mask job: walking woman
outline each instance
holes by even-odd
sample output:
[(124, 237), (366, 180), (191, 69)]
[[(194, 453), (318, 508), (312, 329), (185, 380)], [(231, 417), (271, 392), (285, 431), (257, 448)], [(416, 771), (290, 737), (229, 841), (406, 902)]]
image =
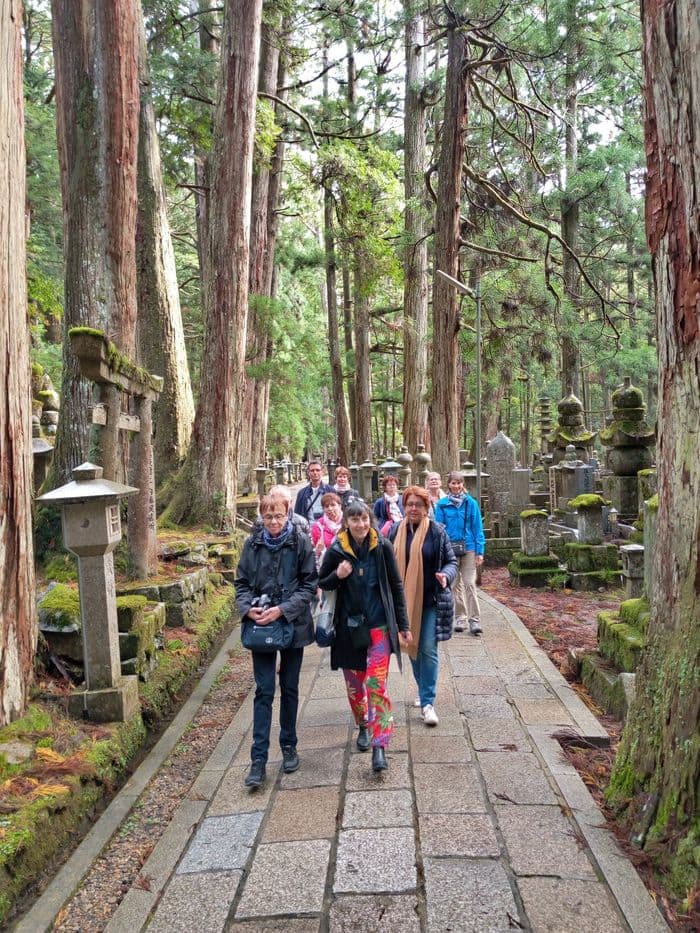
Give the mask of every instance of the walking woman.
[(335, 483), (330, 491), (334, 491), (340, 498), (343, 509), (347, 507), (352, 500), (361, 498), (359, 492), (355, 489), (351, 487), (351, 477), (349, 469), (343, 465), (338, 465), (335, 470)]
[(319, 568), (323, 555), (332, 542), (342, 526), (342, 507), (340, 498), (336, 492), (326, 492), (321, 499), (324, 514), (311, 526), (311, 537), (314, 547)]
[(454, 609), (450, 589), (457, 575), (457, 560), (444, 527), (429, 518), (430, 498), (426, 490), (417, 486), (410, 486), (403, 492), (404, 520), (392, 530), (398, 568), (402, 579), (413, 641), (408, 650), (418, 690), (418, 704), (421, 708), (424, 722), (427, 726), (437, 726), (439, 721), (434, 705), (438, 678), (438, 641), (451, 639)]
[[(289, 518), (287, 504), (280, 497), (264, 496), (260, 506), (263, 526), (254, 530), (246, 541), (239, 561), (235, 583), (237, 607), (242, 620), (251, 620), (261, 627), (283, 617), (294, 625), (293, 639), (289, 647), (279, 652), (279, 678), (281, 699), (279, 740), (283, 757), (283, 769), (286, 774), (296, 771), (299, 766), (296, 727), (300, 673), (304, 647), (313, 641), (313, 626), (310, 606), (318, 581), (314, 552), (309, 537), (297, 529)], [(248, 787), (260, 787), (265, 779), (278, 658), (278, 651), (253, 651), (252, 656), (256, 688), (253, 713), (253, 742), (251, 750), (251, 766), (244, 782)]]
[(439, 501), (435, 508), (435, 520), (444, 524), (459, 563), (459, 574), (454, 588), (455, 604), (455, 631), (462, 632), (467, 624), (472, 635), (480, 635), (482, 630), (476, 584), (476, 568), (482, 564), (485, 544), (481, 514), (477, 502), (465, 491), (463, 473), (453, 470), (448, 477), (448, 494)]
[(325, 553), (321, 567), (319, 584), (325, 590), (337, 590), (335, 638), (331, 650), (332, 670), (343, 669), (349, 701), (358, 729), (357, 746), (362, 752), (372, 746), (372, 769), (381, 772), (388, 767), (386, 753), (393, 731), (392, 705), (387, 690), (387, 680), (391, 653), (396, 654), (400, 666), (401, 662), (399, 645), (408, 646), (412, 640), (401, 583), (391, 543), (379, 535), (374, 525), (374, 516), (369, 506), (361, 500), (354, 500), (344, 509), (343, 528)]
[(376, 500), (373, 507), (374, 514), (377, 520), (379, 529), (381, 534), (388, 537), (392, 525), (403, 518), (403, 510), (399, 494), (398, 477), (389, 473), (381, 479), (383, 495)]
[(430, 517), (434, 518), (434, 510), (438, 501), (445, 496), (445, 492), (441, 487), (441, 477), (440, 473), (432, 471), (427, 473), (425, 481), (425, 487), (430, 499)]

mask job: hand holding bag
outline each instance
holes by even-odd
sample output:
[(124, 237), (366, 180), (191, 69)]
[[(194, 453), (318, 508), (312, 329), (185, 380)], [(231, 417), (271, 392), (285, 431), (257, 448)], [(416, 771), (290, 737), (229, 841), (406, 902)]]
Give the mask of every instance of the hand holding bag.
[(319, 647), (328, 647), (333, 643), (335, 636), (335, 613), (337, 598), (337, 590), (330, 591), (322, 591), (322, 598), (316, 620), (315, 635), (315, 640)]
[(454, 554), (458, 558), (466, 554), (466, 536), (467, 514), (466, 500), (465, 499), (464, 510), (464, 525), (463, 534), (465, 538), (451, 541)]
[(283, 616), (266, 625), (260, 625), (248, 618), (244, 619), (241, 626), (241, 640), (243, 647), (251, 651), (264, 652), (272, 652), (284, 650), (291, 646), (294, 636), (294, 625)]

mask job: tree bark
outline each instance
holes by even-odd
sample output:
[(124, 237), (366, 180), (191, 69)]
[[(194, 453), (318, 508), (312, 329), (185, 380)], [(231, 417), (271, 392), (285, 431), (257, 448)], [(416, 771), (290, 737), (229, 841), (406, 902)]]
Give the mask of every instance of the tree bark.
[(356, 416), (356, 459), (359, 464), (371, 459), (371, 396), (370, 373), (370, 300), (367, 288), (367, 279), (366, 260), (362, 244), (357, 242), (353, 245), (353, 287), (355, 299), (354, 332), (355, 340), (355, 394)]
[[(437, 205), (435, 223), (435, 268), (456, 278), (458, 274), (458, 256), (460, 237), (460, 206), (468, 101), (466, 59), (467, 43), (465, 32), (452, 17), (448, 27), (448, 52), (444, 112), (438, 174)], [(433, 468), (443, 474), (459, 467), (459, 444), (461, 417), (458, 380), (459, 366), (459, 297), (455, 288), (435, 274), (433, 285), (432, 401), (431, 408), (431, 437)]]
[(141, 13), (139, 28), (139, 59), (141, 90), (138, 159), (138, 213), (137, 228), (138, 333), (139, 359), (149, 371), (164, 377), (163, 391), (154, 406), (153, 417), (155, 434), (154, 447), (155, 481), (160, 483), (175, 471), (185, 458), (191, 437), (194, 409), (182, 320), (174, 254), (168, 221), (165, 195), (148, 66), (145, 30)]
[(336, 432), (336, 452), (338, 461), (345, 466), (351, 463), (351, 433), (345, 393), (342, 360), (340, 346), (337, 289), (337, 263), (334, 232), (334, 210), (332, 192), (325, 186), (324, 191), (324, 225), (326, 303), (328, 326), (329, 359), (331, 372), (332, 393)]
[(404, 380), (403, 403), (403, 438), (410, 451), (416, 451), (419, 444), (425, 444), (427, 413), (427, 343), (428, 317), (427, 246), (427, 221), (425, 199), (426, 109), (423, 97), (425, 74), (425, 34), (423, 17), (412, 0), (407, 0), (405, 7), (407, 15), (405, 34), (406, 57), (404, 154), (405, 194), (404, 309)]
[(216, 525), (230, 526), (235, 516), (240, 436), (243, 402), (248, 303), (252, 171), (262, 0), (232, 0), (225, 8), (221, 55), (221, 80), (215, 120), (209, 250), (211, 276), (206, 295), (206, 327), (201, 369), (201, 387), (190, 452), (178, 479), (176, 494), (167, 511), (173, 520), (204, 521)]
[(645, 137), (647, 164), (646, 228), (655, 284), (660, 368), (659, 373), (658, 516), (647, 646), (637, 673), (636, 693), (613, 769), (611, 791), (624, 804), (639, 842), (665, 862), (673, 889), (685, 895), (698, 880), (697, 849), (700, 831), (697, 790), (700, 780), (700, 538), (700, 460), (697, 447), (700, 434), (700, 195), (696, 177), (700, 158), (700, 22), (694, 0), (643, 0), (642, 17), (645, 82)]
[(20, 0), (0, 0), (0, 180), (0, 228), (3, 247), (0, 258), (0, 358), (3, 372), (0, 411), (0, 459), (4, 481), (0, 485), (0, 726), (23, 714), (31, 681), (37, 638), (31, 504), (32, 488), (32, 449), (30, 372), (25, 267), (25, 167), (24, 122), (20, 29), (22, 21)]

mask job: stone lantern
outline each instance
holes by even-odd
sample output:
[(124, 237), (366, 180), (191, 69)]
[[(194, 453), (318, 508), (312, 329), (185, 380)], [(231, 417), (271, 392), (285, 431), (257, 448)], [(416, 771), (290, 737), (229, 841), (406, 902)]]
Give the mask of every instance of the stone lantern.
[(265, 491), (265, 482), (267, 474), (267, 466), (260, 464), (255, 470), (258, 498), (263, 498)]
[(411, 478), (413, 458), (405, 445), (402, 445), (397, 460), (400, 465), (399, 473), (400, 487), (402, 490), (411, 485)]
[(430, 472), (431, 462), (431, 458), (430, 454), (426, 452), (424, 444), (418, 444), (418, 449), (414, 459), (417, 475), (417, 481), (419, 485), (425, 487), (428, 472)]
[(135, 488), (103, 479), (103, 468), (90, 463), (85, 463), (73, 470), (73, 481), (40, 497), (38, 501), (62, 506), (62, 522), (64, 545), (78, 557), (79, 586), (86, 690), (74, 692), (68, 699), (69, 710), (72, 715), (96, 722), (123, 721), (136, 714), (139, 708), (137, 678), (121, 676), (113, 558), (112, 553), (122, 538), (119, 499), (139, 491)]

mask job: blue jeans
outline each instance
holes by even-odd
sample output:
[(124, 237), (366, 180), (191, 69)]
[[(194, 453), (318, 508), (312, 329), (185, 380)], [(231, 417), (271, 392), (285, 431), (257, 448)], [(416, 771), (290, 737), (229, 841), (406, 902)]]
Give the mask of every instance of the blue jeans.
[(418, 686), (421, 707), (434, 704), (436, 692), (438, 673), (438, 646), (436, 636), (436, 606), (430, 606), (423, 609), (417, 656), (416, 660), (411, 659), (414, 676)]
[(280, 746), (291, 746), (295, 748), (297, 743), (296, 726), (299, 690), (299, 678), (303, 657), (303, 647), (292, 648), (279, 652), (252, 652), (254, 674), (256, 685), (253, 716), (253, 743), (251, 749), (251, 760), (267, 762), (278, 655), (281, 657), (279, 676), (281, 700), (280, 711)]

